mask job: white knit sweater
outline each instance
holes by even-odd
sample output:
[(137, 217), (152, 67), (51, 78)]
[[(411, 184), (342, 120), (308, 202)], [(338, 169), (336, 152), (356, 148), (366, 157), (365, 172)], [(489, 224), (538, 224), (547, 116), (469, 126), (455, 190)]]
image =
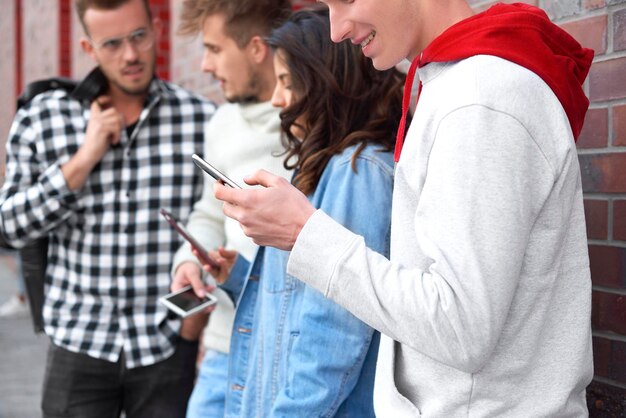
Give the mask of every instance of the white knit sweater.
[[(283, 158), (276, 156), (284, 151), (280, 141), (280, 128), (279, 109), (275, 108), (268, 102), (244, 105), (236, 104), (225, 104), (221, 106), (210, 121), (206, 135), (204, 155), (205, 159), (240, 185), (246, 188), (243, 178), (259, 169), (265, 169), (275, 174), (290, 178), (291, 174), (282, 167)], [(235, 250), (250, 261), (256, 252), (257, 247), (249, 238), (244, 235), (238, 223), (224, 215), (222, 211), (222, 203), (214, 198), (212, 188), (214, 182), (213, 178), (205, 174), (205, 182), (202, 198), (196, 204), (187, 224), (189, 231), (208, 249), (214, 249), (221, 245)], [(225, 353), (229, 352), (230, 338), (234, 316), (234, 305), (224, 291), (217, 289), (214, 293), (219, 300), (216, 310), (212, 313), (203, 338), (205, 348), (212, 349)], [(173, 272), (183, 261), (197, 261), (191, 252), (189, 244), (184, 244), (176, 254), (173, 263)]]

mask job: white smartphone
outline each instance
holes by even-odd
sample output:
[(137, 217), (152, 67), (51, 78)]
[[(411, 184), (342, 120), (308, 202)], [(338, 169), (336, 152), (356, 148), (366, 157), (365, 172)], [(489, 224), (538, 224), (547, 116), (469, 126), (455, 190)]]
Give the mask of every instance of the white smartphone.
[(209, 255), (207, 251), (188, 231), (170, 212), (161, 207), (160, 212), (172, 227), (184, 238), (189, 242), (192, 247), (197, 250), (199, 259), (203, 264), (207, 264), (214, 268), (220, 268), (220, 264), (212, 258)]
[(217, 299), (214, 295), (207, 293), (204, 298), (200, 298), (195, 294), (191, 285), (188, 286), (170, 294), (160, 297), (158, 301), (183, 318), (203, 310), (208, 307), (217, 303)]
[(196, 165), (210, 175), (216, 180), (221, 182), (233, 188), (237, 188), (241, 189), (241, 187), (236, 183), (206, 161), (196, 154), (192, 154), (192, 159)]

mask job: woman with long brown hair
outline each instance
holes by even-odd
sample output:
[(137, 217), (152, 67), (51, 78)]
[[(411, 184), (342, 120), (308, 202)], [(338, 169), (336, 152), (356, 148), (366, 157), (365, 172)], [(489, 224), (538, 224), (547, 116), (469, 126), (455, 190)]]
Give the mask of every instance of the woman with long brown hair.
[[(299, 11), (282, 26), (272, 32), (267, 43), (276, 51), (274, 60), (277, 83), (272, 102), (283, 109), (281, 118), (286, 149), (285, 166), (296, 169), (293, 182), (313, 204), (349, 229), (365, 237), (368, 247), (388, 255), (393, 167), (392, 149), (396, 130), (400, 117), (403, 75), (394, 69), (383, 72), (376, 71), (361, 52), (359, 46), (347, 43), (335, 44), (328, 39), (329, 19), (326, 11)], [(289, 253), (271, 247), (261, 248), (251, 267), (240, 256), (232, 268), (222, 268), (223, 288), (231, 291), (238, 303), (230, 354), (230, 366), (226, 407), (226, 416), (330, 416), (374, 417), (372, 395), (379, 334), (347, 311), (286, 273)], [(234, 254), (222, 250), (217, 256), (229, 267)]]

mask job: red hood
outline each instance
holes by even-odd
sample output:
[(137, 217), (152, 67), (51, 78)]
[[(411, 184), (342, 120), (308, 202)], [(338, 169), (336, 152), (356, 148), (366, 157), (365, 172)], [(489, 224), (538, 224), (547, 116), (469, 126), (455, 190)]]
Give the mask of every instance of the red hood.
[(581, 46), (572, 36), (551, 22), (543, 10), (525, 4), (518, 3), (510, 5), (498, 4), (479, 14), (475, 15), (452, 26), (435, 39), (422, 53), (419, 64), (420, 67), (432, 62), (441, 62), (458, 60), (477, 55), (493, 55), (510, 61), (529, 69), (543, 79), (556, 95), (567, 114), (575, 140), (580, 133), (589, 102), (582, 88), (592, 62), (594, 52)]

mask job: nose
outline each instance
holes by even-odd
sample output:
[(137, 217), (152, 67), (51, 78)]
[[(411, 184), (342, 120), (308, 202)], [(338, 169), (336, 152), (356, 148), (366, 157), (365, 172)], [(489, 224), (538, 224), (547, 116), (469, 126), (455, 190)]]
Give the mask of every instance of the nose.
[(271, 99), (271, 104), (275, 107), (279, 108), (283, 108), (287, 105), (286, 104), (282, 91), (281, 87), (277, 84), (274, 89)]
[(205, 51), (202, 58), (201, 67), (202, 71), (214, 75), (215, 73), (215, 65), (214, 61), (210, 55), (208, 51)]
[(131, 42), (127, 40), (125, 40), (122, 46), (123, 50), (123, 56), (126, 61), (135, 61), (138, 57), (138, 51), (136, 46)]
[(334, 43), (339, 43), (349, 38), (349, 34), (351, 29), (351, 24), (344, 18), (342, 14), (333, 7), (329, 6), (330, 33), (331, 39)]

